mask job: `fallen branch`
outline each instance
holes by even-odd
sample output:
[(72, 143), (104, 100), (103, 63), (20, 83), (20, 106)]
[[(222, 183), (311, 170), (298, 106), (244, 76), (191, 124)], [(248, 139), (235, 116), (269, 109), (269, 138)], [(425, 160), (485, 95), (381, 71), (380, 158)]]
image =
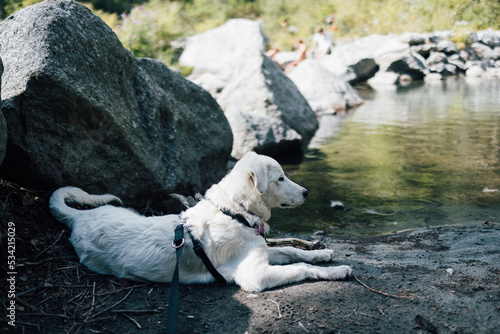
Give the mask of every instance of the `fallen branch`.
[(367, 285), (359, 280), (356, 276), (353, 276), (354, 279), (360, 284), (369, 290), (376, 293), (389, 297), (398, 298), (403, 298), (410, 299), (413, 298), (409, 296), (395, 295), (389, 294), (372, 288)]
[(283, 239), (266, 239), (267, 245), (270, 247), (293, 247), (305, 250), (309, 250), (324, 249), (325, 247), (319, 240), (313, 241), (308, 241), (296, 238), (285, 238)]

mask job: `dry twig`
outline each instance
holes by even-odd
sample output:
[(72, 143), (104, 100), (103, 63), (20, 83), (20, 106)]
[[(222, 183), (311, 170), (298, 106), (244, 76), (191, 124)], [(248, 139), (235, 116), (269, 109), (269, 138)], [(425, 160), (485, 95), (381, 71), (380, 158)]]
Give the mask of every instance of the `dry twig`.
[(359, 280), (356, 276), (353, 276), (354, 279), (360, 284), (369, 290), (376, 293), (386, 296), (396, 298), (405, 298), (410, 299), (413, 298), (409, 296), (395, 295), (389, 294), (372, 288), (367, 285)]
[(141, 325), (134, 319), (126, 314), (124, 312), (123, 315), (135, 324), (138, 329), (142, 329)]
[(107, 308), (102, 311), (97, 313), (91, 317), (91, 319), (114, 308), (115, 307), (120, 304), (128, 298), (134, 289), (135, 288), (131, 288), (129, 292), (126, 295), (126, 296), (111, 306)]
[(110, 312), (117, 313), (133, 313), (140, 314), (155, 313), (159, 313), (162, 311), (157, 309), (155, 310), (141, 310), (127, 309), (123, 309), (121, 310), (113, 310)]
[(91, 309), (87, 312), (87, 316), (84, 322), (86, 322), (89, 318), (90, 317), (92, 312), (93, 312), (95, 304), (95, 282), (93, 282), (92, 302)]
[(65, 232), (65, 230), (63, 230), (59, 235), (55, 241), (49, 246), (43, 250), (35, 256), (35, 260), (37, 258), (45, 252), (51, 248), (55, 246), (55, 245), (59, 240)]
[(282, 316), (279, 303), (278, 302), (271, 299), (267, 299), (270, 301), (276, 304), (278, 309), (278, 318), (281, 318)]

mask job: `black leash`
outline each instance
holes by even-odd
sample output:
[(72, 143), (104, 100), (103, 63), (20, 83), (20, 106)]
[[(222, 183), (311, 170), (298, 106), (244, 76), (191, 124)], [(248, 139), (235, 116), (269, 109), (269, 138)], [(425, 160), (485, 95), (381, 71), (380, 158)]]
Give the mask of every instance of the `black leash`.
[[(175, 334), (177, 331), (177, 327), (179, 308), (179, 259), (182, 252), (182, 247), (184, 244), (183, 232), (184, 233), (184, 224), (179, 224), (175, 230), (175, 235), (172, 247), (176, 249), (176, 265), (171, 283), (168, 309), (166, 330), (167, 334)], [(227, 285), (227, 281), (225, 279), (216, 269), (212, 264), (202, 247), (201, 242), (192, 235), (188, 228), (187, 231), (192, 241), (195, 254), (201, 259), (207, 269), (216, 280), (219, 285), (223, 286)]]
[(169, 299), (167, 321), (167, 326), (166, 330), (167, 334), (175, 334), (177, 331), (177, 325), (179, 309), (179, 272), (178, 267), (179, 263), (179, 259), (182, 252), (182, 247), (184, 244), (183, 232), (184, 228), (184, 224), (178, 224), (175, 230), (175, 236), (172, 245), (176, 250), (176, 265), (173, 276), (171, 284)]

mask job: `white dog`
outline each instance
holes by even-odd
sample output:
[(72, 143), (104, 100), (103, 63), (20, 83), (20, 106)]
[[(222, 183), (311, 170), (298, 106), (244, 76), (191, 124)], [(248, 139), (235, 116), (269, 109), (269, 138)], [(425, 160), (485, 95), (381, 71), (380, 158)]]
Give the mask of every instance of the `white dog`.
[[(172, 245), (175, 227), (181, 222), (201, 244), (212, 264), (228, 283), (234, 282), (246, 291), (260, 291), (288, 283), (311, 279), (338, 280), (351, 276), (351, 266), (326, 267), (314, 266), (303, 262), (315, 263), (332, 261), (333, 250), (320, 250), (306, 251), (290, 247), (267, 248), (265, 239), (260, 234), (270, 216), (272, 207), (289, 208), (302, 204), (308, 194), (307, 190), (287, 178), (281, 167), (274, 159), (251, 152), (247, 154), (235, 165), (234, 169), (217, 184), (212, 186), (201, 201), (181, 214), (156, 217), (144, 217), (131, 210), (104, 204), (120, 200), (112, 195), (90, 195), (80, 189), (72, 187), (61, 188), (54, 192), (50, 200), (50, 207), (52, 215), (72, 229), (71, 241), (82, 263), (98, 273), (139, 281), (170, 282), (175, 268), (176, 252)], [(191, 237), (185, 232), (185, 242), (179, 265), (180, 283), (207, 283), (216, 281), (193, 250)], [(66, 205), (66, 201), (100, 207), (88, 210), (79, 210)], [(249, 225), (244, 225), (234, 217), (244, 217)]]

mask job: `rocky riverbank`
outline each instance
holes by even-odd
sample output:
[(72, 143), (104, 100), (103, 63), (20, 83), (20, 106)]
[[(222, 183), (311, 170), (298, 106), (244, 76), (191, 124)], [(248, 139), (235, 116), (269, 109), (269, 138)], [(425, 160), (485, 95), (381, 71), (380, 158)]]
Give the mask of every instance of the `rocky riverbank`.
[[(332, 265), (347, 264), (353, 266), (355, 278), (347, 281), (312, 281), (289, 285), (259, 293), (248, 293), (235, 286), (220, 287), (215, 285), (182, 285), (180, 293), (179, 333), (453, 333), (500, 333), (500, 228), (498, 222), (485, 222), (475, 225), (428, 228), (377, 236), (346, 236), (324, 235), (304, 238), (318, 240), (337, 254)], [(168, 306), (169, 284), (140, 284), (94, 273), (78, 263), (78, 258), (68, 240), (70, 232), (50, 216), (47, 204), (50, 193), (21, 189), (2, 181), (0, 189), (0, 201), (6, 209), (1, 218), (15, 225), (17, 266), (15, 328), (9, 326), (4, 318), (0, 325), (6, 332), (52, 333), (56, 332), (79, 333), (164, 333)], [(6, 244), (6, 234), (2, 232), (2, 245)]]
[[(432, 71), (428, 59), (406, 43), (389, 36), (371, 37), (373, 58), (351, 56), (355, 63), (337, 62), (335, 51), (324, 63), (302, 64), (314, 70), (302, 73), (321, 73), (328, 59), (337, 66), (337, 78), (319, 86), (338, 89), (336, 99), (318, 101), (292, 82), (301, 79), (299, 67), (293, 80), (260, 51), (242, 56), (243, 49), (232, 55), (238, 66), (210, 71), (194, 71), (192, 80), (207, 88), (213, 96), (152, 59), (134, 59), (105, 24), (82, 5), (72, 1), (49, 0), (20, 11), (0, 23), (0, 72), (2, 76), (2, 115), (0, 119), (0, 157), (7, 151), (1, 174), (23, 181), (24, 188), (0, 179), (0, 220), (8, 222), (14, 237), (16, 262), (15, 289), (15, 329), (3, 318), (0, 327), (11, 332), (48, 333), (61, 332), (86, 333), (156, 333), (164, 331), (169, 289), (169, 284), (138, 284), (96, 274), (81, 266), (68, 238), (71, 233), (52, 218), (48, 211), (49, 189), (70, 184), (95, 192), (112, 191), (139, 209), (166, 208), (165, 200), (171, 191), (180, 191), (191, 195), (217, 180), (224, 172), (229, 155), (253, 149), (272, 154), (288, 151), (300, 156), (317, 129), (314, 102), (322, 108), (348, 108), (360, 103), (346, 76), (359, 71), (367, 81), (380, 72), (394, 85)], [(233, 286), (223, 288), (211, 285), (183, 286), (181, 292), (180, 333), (243, 333), (341, 333), (499, 333), (500, 269), (499, 222), (487, 222), (479, 225), (432, 228), (374, 237), (318, 236), (324, 244), (337, 252), (336, 264), (351, 264), (357, 279), (341, 282), (307, 282), (251, 295)], [(480, 67), (487, 66), (484, 73), (493, 73), (491, 64), (498, 66), (498, 45), (491, 48), (493, 56), (477, 60)], [(443, 51), (446, 69), (459, 68), (455, 51), (440, 50), (437, 42), (436, 52)], [(379, 52), (382, 39), (396, 48), (404, 46), (402, 52)], [(358, 43), (337, 48), (341, 50), (368, 50)], [(257, 34), (257, 39), (244, 39), (245, 44), (260, 43), (266, 40)], [(363, 66), (378, 65), (377, 72), (361, 70)], [(1, 244), (6, 246), (8, 233), (1, 233)], [(250, 29), (259, 35), (259, 27), (251, 22)], [(232, 147), (232, 132), (238, 145)]]

